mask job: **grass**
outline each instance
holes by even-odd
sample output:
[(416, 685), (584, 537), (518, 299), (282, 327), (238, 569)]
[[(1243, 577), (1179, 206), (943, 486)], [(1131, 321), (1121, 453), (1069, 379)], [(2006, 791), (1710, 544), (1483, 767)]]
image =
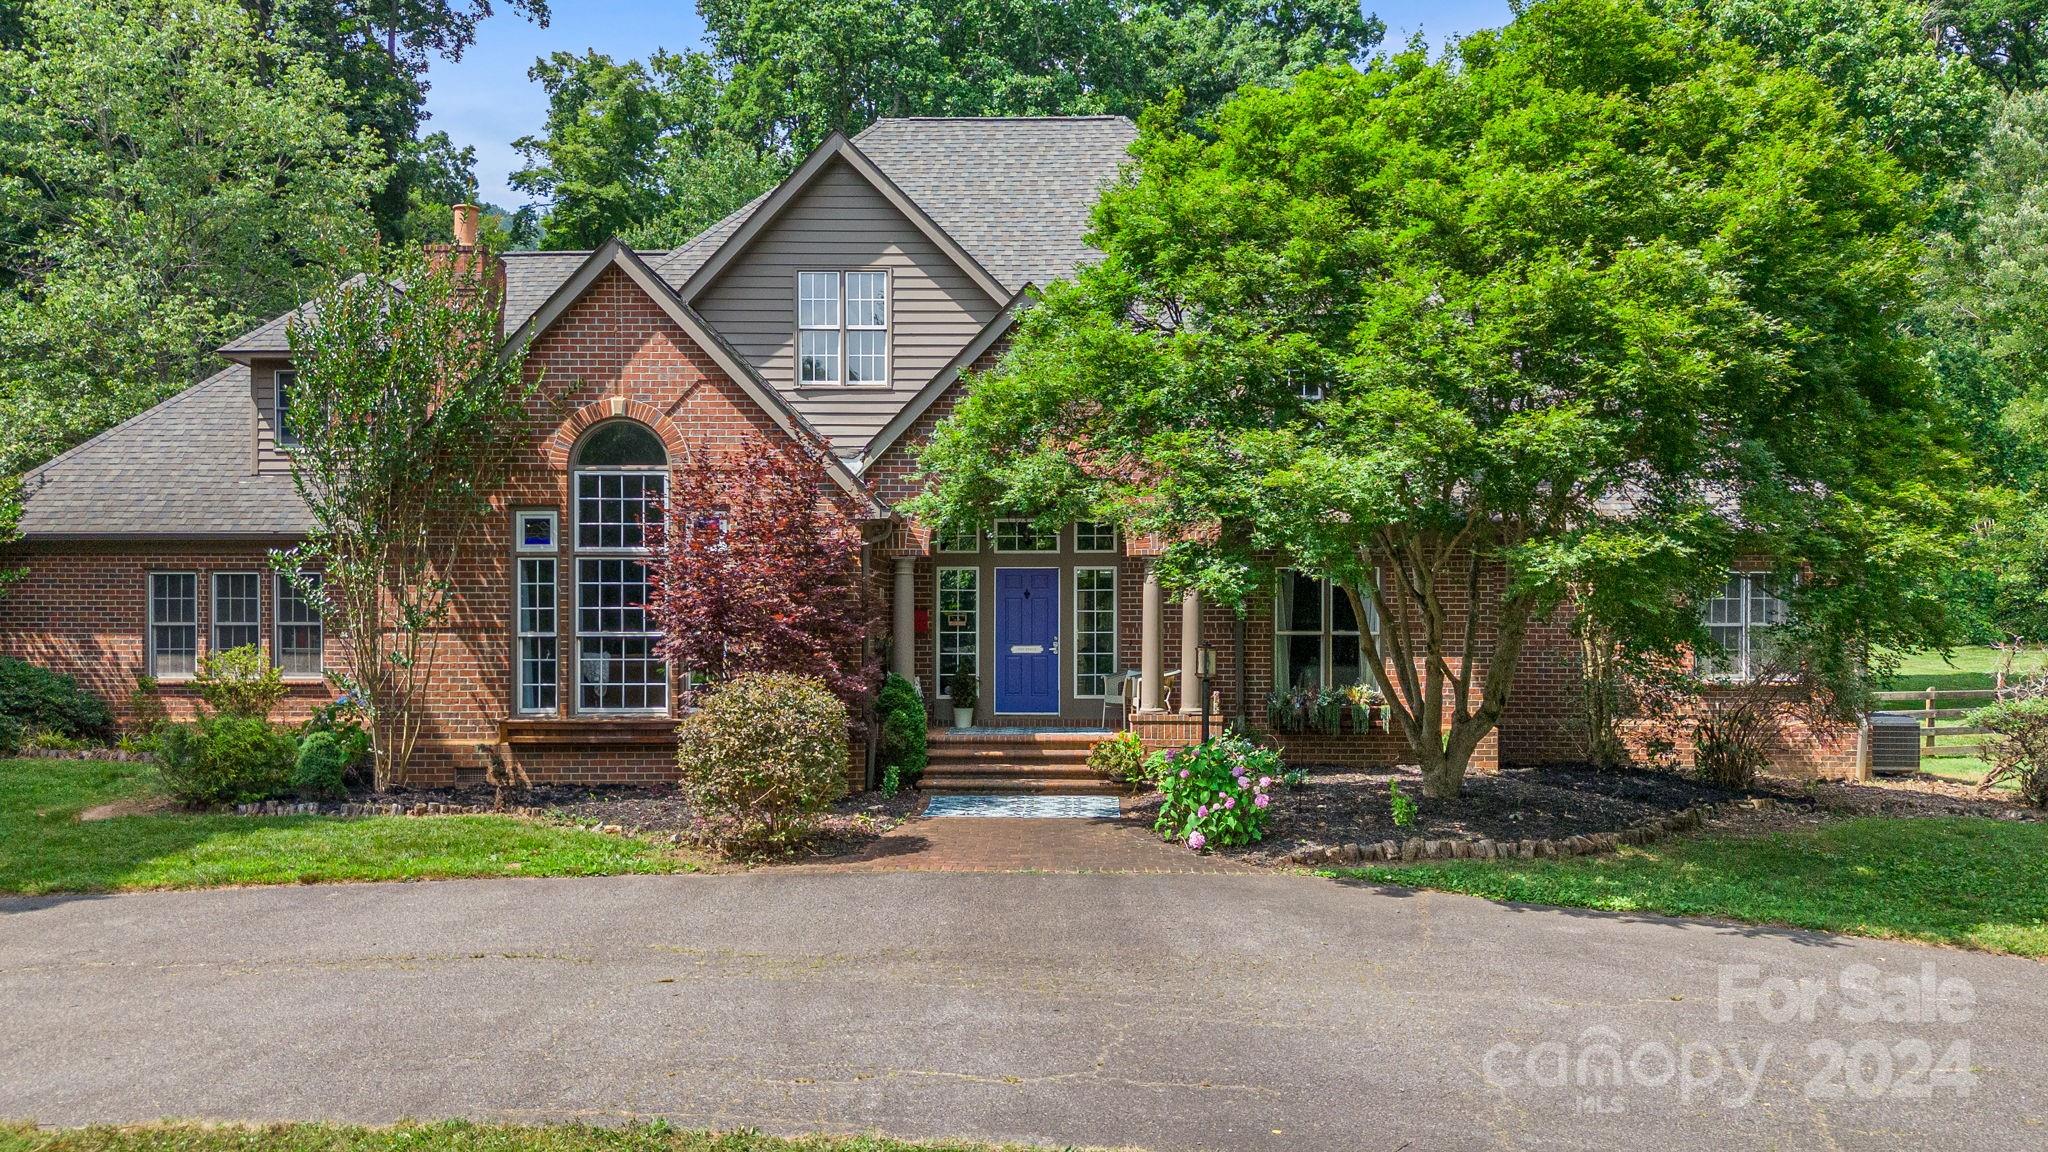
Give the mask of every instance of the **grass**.
[(676, 1129), (662, 1123), (613, 1128), (582, 1125), (520, 1126), (454, 1121), (375, 1128), (314, 1124), (251, 1126), (208, 1126), (173, 1124), (43, 1131), (0, 1123), (0, 1152), (947, 1152), (995, 1152), (997, 1146), (963, 1142), (905, 1143), (876, 1136), (777, 1138), (746, 1131), (723, 1133)]
[(1400, 885), (1460, 892), (1495, 900), (1617, 911), (1710, 917), (1936, 943), (2034, 957), (2048, 957), (2048, 825), (1979, 818), (1868, 818), (1841, 820), (1812, 829), (1747, 836), (1709, 834), (1593, 857), (1508, 862), (1460, 861), (1344, 870), (1335, 874)]
[[(1894, 691), (1919, 691), (1931, 687), (1941, 690), (1991, 688), (1995, 685), (1995, 672), (2001, 665), (2005, 654), (1988, 646), (1954, 648), (1946, 662), (1938, 652), (1919, 652), (1902, 655), (1895, 674), (1885, 688)], [(2048, 672), (2048, 651), (2034, 650), (2023, 654), (2014, 667), (2014, 675), (2037, 674)]]
[(0, 760), (0, 892), (22, 894), (234, 885), (504, 876), (546, 876), (673, 872), (693, 869), (691, 860), (646, 841), (491, 815), (408, 818), (257, 817), (159, 812), (81, 823), (76, 816), (89, 807), (153, 794), (154, 770), (145, 764), (57, 760)]

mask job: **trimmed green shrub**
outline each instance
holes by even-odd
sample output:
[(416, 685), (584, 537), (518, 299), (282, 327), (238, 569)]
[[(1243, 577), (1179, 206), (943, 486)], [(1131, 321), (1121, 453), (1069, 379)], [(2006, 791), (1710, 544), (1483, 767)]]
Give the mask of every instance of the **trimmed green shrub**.
[(345, 745), (343, 737), (332, 731), (319, 731), (309, 735), (301, 742), (291, 780), (292, 789), (299, 798), (306, 800), (334, 800), (347, 795), (346, 776), (351, 764), (352, 751)]
[(1135, 732), (1121, 731), (1093, 746), (1088, 757), (1088, 767), (1109, 779), (1123, 784), (1134, 785), (1150, 783), (1151, 776), (1146, 766), (1146, 755), (1142, 740)]
[(884, 774), (885, 788), (890, 781), (897, 787), (909, 787), (921, 776), (928, 763), (927, 738), (928, 720), (923, 699), (911, 681), (891, 672), (886, 678), (877, 696), (876, 703), (879, 732), (877, 752), (878, 764)]
[(680, 726), (678, 755), (682, 786), (703, 840), (722, 851), (781, 850), (800, 842), (831, 803), (844, 794), (849, 753), (847, 708), (821, 679), (781, 673), (754, 673), (738, 676), (713, 688)]
[(316, 734), (331, 734), (344, 757), (343, 776), (345, 784), (366, 783), (372, 778), (373, 758), (372, 738), (365, 725), (365, 713), (352, 693), (344, 693), (318, 708), (300, 729), (299, 736), (302, 744)]
[(0, 657), (0, 714), (13, 718), (23, 728), (102, 743), (112, 737), (112, 716), (106, 704), (80, 687), (72, 677), (54, 673), (17, 658)]
[(299, 749), (293, 734), (258, 718), (221, 713), (204, 717), (192, 724), (171, 724), (161, 729), (152, 744), (159, 774), (168, 793), (188, 806), (251, 802), (281, 796), (290, 789)]
[(288, 691), (280, 670), (266, 662), (259, 646), (247, 645), (208, 655), (200, 660), (193, 687), (205, 704), (219, 714), (266, 720)]

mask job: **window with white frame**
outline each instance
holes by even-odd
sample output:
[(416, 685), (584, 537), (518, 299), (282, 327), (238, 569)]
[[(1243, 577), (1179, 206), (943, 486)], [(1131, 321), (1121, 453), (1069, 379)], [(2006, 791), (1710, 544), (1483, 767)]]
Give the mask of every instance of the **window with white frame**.
[(217, 653), (240, 647), (261, 646), (261, 577), (259, 573), (234, 573), (220, 572), (212, 575), (211, 628), (210, 649)]
[(551, 556), (520, 556), (517, 561), (517, 602), (516, 609), (518, 709), (526, 713), (551, 713), (556, 710), (558, 677), (557, 648), (557, 560)]
[(649, 588), (646, 529), (667, 489), (667, 453), (650, 428), (628, 420), (614, 420), (598, 425), (579, 442), (574, 456), (577, 709), (585, 713), (664, 712), (668, 707), (668, 669), (656, 653), (660, 636), (646, 607)]
[(937, 547), (939, 551), (957, 553), (975, 553), (979, 551), (980, 543), (980, 534), (972, 529), (946, 527), (940, 530), (937, 537)]
[(1075, 569), (1075, 693), (1077, 697), (1100, 698), (1113, 694), (1117, 664), (1117, 570), (1112, 567), (1084, 567)]
[(298, 573), (297, 582), (281, 573), (277, 575), (275, 596), (276, 632), (273, 661), (286, 676), (318, 677), (324, 674), (324, 623), (320, 606), (316, 597), (323, 584), (320, 573)]
[(1710, 650), (1701, 653), (1698, 663), (1701, 674), (1713, 679), (1748, 680), (1788, 670), (1771, 668), (1770, 632), (1790, 619), (1785, 601), (1778, 594), (1778, 584), (1773, 574), (1761, 572), (1731, 572), (1721, 588), (1703, 604), (1703, 618), (1711, 643)]
[(186, 676), (195, 673), (197, 653), (197, 576), (189, 572), (160, 572), (149, 575), (148, 662), (150, 674), (157, 677)]
[(797, 378), (800, 385), (881, 384), (888, 380), (889, 278), (885, 271), (809, 271), (797, 273)]
[(274, 425), (275, 443), (281, 447), (290, 447), (298, 444), (298, 438), (291, 428), (288, 418), (294, 397), (293, 393), (297, 383), (297, 371), (279, 368), (273, 375)]
[(1369, 649), (1366, 638), (1379, 629), (1372, 603), (1365, 604), (1368, 628), (1361, 630), (1348, 595), (1330, 581), (1287, 570), (1280, 574), (1275, 600), (1275, 688), (1281, 691), (1336, 690), (1367, 680), (1364, 658)]
[(993, 530), (993, 541), (995, 552), (1050, 552), (1059, 550), (1059, 534), (1057, 530), (1042, 529), (1033, 522), (1024, 520), (1000, 520), (995, 523)]
[(957, 671), (978, 676), (980, 606), (979, 601), (979, 570), (971, 568), (940, 568), (937, 574), (937, 652), (938, 694), (942, 697), (950, 696), (952, 677)]
[(1081, 552), (1113, 552), (1116, 548), (1116, 529), (1113, 523), (1083, 521), (1075, 523), (1075, 550)]

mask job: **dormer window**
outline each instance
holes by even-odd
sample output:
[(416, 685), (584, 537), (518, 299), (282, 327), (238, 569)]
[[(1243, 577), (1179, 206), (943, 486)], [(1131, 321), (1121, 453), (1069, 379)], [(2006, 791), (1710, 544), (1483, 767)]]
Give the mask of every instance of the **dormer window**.
[(296, 371), (279, 368), (273, 375), (275, 433), (275, 442), (280, 448), (293, 447), (298, 444), (298, 438), (290, 429), (288, 417), (292, 402), (292, 392), (296, 385)]
[(888, 274), (880, 271), (820, 272), (799, 272), (797, 287), (797, 382), (804, 386), (847, 384), (884, 384), (888, 378)]

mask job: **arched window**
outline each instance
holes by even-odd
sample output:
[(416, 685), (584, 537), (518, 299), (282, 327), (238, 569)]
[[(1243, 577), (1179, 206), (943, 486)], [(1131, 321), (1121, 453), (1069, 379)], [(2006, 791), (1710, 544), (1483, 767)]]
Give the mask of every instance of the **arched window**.
[(669, 681), (667, 669), (654, 653), (660, 636), (646, 610), (649, 580), (646, 527), (667, 490), (667, 454), (659, 438), (647, 426), (628, 420), (611, 420), (595, 426), (581, 438), (572, 456), (577, 660), (577, 711), (587, 713), (668, 711)]

